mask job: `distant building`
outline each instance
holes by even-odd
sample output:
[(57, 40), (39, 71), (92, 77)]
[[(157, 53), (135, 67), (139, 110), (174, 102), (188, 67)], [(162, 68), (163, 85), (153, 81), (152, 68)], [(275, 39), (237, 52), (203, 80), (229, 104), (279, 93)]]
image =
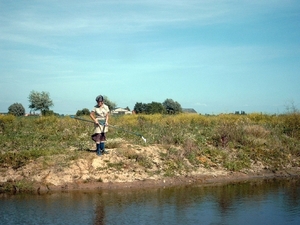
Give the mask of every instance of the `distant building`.
[(25, 113), (24, 117), (25, 116), (41, 116), (41, 114), (37, 113), (36, 114), (34, 110), (33, 113), (31, 110), (30, 113)]
[(192, 108), (184, 108), (181, 110), (185, 113), (196, 113), (197, 115), (197, 111)]
[(112, 116), (113, 115), (124, 115), (131, 114), (133, 113), (129, 110), (124, 108), (119, 107), (114, 109), (111, 111)]

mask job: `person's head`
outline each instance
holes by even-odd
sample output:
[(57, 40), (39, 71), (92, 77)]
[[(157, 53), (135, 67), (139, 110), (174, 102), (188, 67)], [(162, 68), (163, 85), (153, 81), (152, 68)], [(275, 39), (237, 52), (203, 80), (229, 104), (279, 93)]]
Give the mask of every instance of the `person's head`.
[(102, 95), (98, 95), (96, 98), (96, 101), (98, 105), (102, 105), (104, 101), (104, 99)]

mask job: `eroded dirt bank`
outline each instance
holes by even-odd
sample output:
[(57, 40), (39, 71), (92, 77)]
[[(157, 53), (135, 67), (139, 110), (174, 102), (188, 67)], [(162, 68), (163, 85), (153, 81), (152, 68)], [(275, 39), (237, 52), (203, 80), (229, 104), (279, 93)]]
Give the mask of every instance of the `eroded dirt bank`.
[[(3, 192), (11, 191), (15, 192), (30, 191), (36, 193), (45, 193), (51, 191), (92, 190), (104, 189), (143, 188), (163, 187), (194, 184), (207, 185), (216, 185), (228, 182), (236, 182), (257, 179), (283, 178), (286, 177), (300, 177), (300, 168), (288, 168), (276, 171), (268, 169), (260, 162), (253, 162), (251, 168), (240, 172), (235, 172), (229, 171), (212, 162), (207, 158), (200, 157), (199, 160), (204, 161), (206, 166), (200, 164), (196, 167), (192, 165), (184, 158), (181, 159), (185, 164), (185, 170), (181, 170), (174, 168), (172, 176), (166, 176), (169, 171), (169, 167), (161, 156), (165, 150), (159, 146), (130, 146), (130, 158), (124, 152), (120, 153), (120, 149), (109, 149), (109, 154), (98, 156), (92, 151), (82, 151), (77, 159), (68, 158), (68, 154), (49, 157), (42, 157), (37, 160), (19, 168), (2, 168), (0, 172), (0, 191)], [(139, 159), (142, 155), (145, 158)]]

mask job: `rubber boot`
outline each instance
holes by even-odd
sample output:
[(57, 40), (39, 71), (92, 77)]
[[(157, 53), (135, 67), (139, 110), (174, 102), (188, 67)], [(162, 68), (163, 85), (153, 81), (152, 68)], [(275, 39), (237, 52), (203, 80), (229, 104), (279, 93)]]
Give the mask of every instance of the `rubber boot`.
[(99, 157), (101, 154), (101, 144), (98, 144), (97, 142), (96, 147), (96, 153)]
[(107, 154), (108, 153), (105, 149), (105, 144), (106, 143), (102, 142), (100, 144), (101, 153), (103, 154)]

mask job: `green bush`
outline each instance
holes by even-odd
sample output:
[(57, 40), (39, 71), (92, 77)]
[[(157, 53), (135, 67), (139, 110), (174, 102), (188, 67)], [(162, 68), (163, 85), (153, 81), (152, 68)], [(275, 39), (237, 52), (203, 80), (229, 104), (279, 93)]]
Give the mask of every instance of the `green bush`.
[(8, 112), (8, 113), (13, 115), (16, 116), (24, 116), (25, 114), (25, 109), (21, 103), (16, 103), (12, 104), (10, 107), (9, 105)]

